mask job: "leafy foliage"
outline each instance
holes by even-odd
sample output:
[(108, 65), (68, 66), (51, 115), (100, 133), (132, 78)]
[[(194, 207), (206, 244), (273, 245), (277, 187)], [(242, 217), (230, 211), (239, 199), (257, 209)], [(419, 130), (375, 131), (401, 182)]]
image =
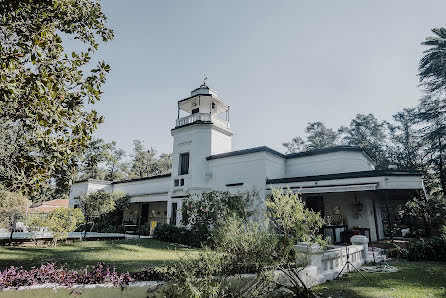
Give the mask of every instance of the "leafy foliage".
[(53, 243), (56, 244), (60, 240), (66, 239), (68, 236), (68, 232), (74, 231), (79, 224), (83, 223), (84, 219), (83, 215), (80, 209), (77, 209), (61, 207), (50, 212), (46, 218), (39, 221), (37, 225), (47, 227), (53, 236)]
[(393, 117), (395, 124), (388, 124), (389, 131), (390, 143), (387, 147), (390, 163), (402, 169), (416, 169), (423, 170), (423, 162), (422, 149), (423, 143), (420, 136), (420, 132), (416, 129), (417, 119), (416, 109), (411, 109), (405, 108), (403, 111), (396, 113)]
[(94, 225), (91, 231), (96, 231), (104, 233), (125, 233), (125, 229), (122, 224), (122, 219), (124, 211), (130, 204), (130, 198), (127, 194), (120, 192), (116, 192), (110, 195), (114, 203), (113, 209), (107, 212), (103, 213), (96, 217), (89, 219), (94, 221)]
[(446, 212), (446, 197), (437, 192), (438, 193), (432, 193), (427, 197), (416, 197), (406, 203), (403, 210), (401, 212), (402, 215), (408, 215), (415, 219), (412, 228), (414, 235), (420, 237), (431, 237), (440, 230), (444, 226), (446, 225), (446, 219), (444, 215)]
[[(95, 110), (84, 110), (84, 103), (93, 104), (101, 98), (101, 88), (105, 81), (105, 75), (111, 69), (105, 62), (101, 62), (87, 74), (85, 70), (91, 60), (91, 56), (99, 47), (99, 39), (104, 42), (113, 39), (113, 32), (105, 26), (106, 16), (102, 13), (100, 4), (96, 1), (82, 0), (27, 0), (25, 1), (1, 1), (0, 6), (0, 131), (0, 182), (12, 190), (19, 190), (30, 193), (47, 183), (50, 178), (63, 181), (67, 185), (73, 168), (73, 157), (84, 149), (88, 141), (102, 119)], [(74, 51), (69, 54), (64, 51), (63, 41), (61, 33), (85, 46), (83, 50)]]
[(312, 243), (323, 243), (322, 237), (319, 233), (319, 229), (324, 225), (324, 221), (320, 214), (306, 208), (305, 204), (297, 193), (293, 193), (289, 188), (286, 193), (280, 188), (272, 188), (272, 195), (266, 202), (268, 211), (268, 215), (276, 229), (282, 234), (290, 236), (296, 241), (300, 241)]
[(305, 150), (314, 150), (327, 148), (332, 147), (337, 145), (338, 141), (338, 132), (326, 127), (324, 123), (319, 121), (315, 122), (309, 122), (306, 127), (305, 131), (307, 135), (305, 140), (300, 137), (295, 137), (289, 142), (285, 142), (281, 144), (287, 149), (288, 154), (299, 152)]
[(123, 273), (118, 273), (114, 266), (111, 267), (103, 263), (99, 263), (95, 266), (88, 266), (84, 269), (79, 271), (66, 269), (64, 266), (57, 266), (56, 263), (46, 263), (38, 267), (34, 267), (27, 271), (21, 267), (16, 267), (12, 266), (0, 272), (0, 290), (11, 288), (16, 288), (24, 286), (31, 286), (51, 283), (71, 287), (75, 285), (99, 284), (110, 283), (115, 286), (125, 286), (134, 281), (155, 281), (165, 280), (169, 277), (165, 272), (158, 269), (147, 267), (141, 271), (131, 274), (127, 272)]
[(303, 138), (299, 137), (294, 137), (291, 141), (287, 142), (283, 142), (282, 145), (283, 146), (286, 148), (286, 153), (289, 154), (296, 153), (301, 151), (304, 150), (305, 146), (305, 141)]
[(161, 154), (159, 158), (156, 157), (157, 151), (153, 148), (145, 149), (143, 142), (139, 140), (134, 140), (134, 146), (130, 171), (129, 178), (141, 178), (164, 174), (169, 173), (171, 169), (172, 162), (171, 158), (171, 154)]
[(358, 146), (364, 149), (377, 164), (377, 168), (386, 169), (389, 163), (388, 162), (385, 147), (387, 135), (385, 131), (386, 127), (386, 122), (381, 122), (372, 114), (365, 115), (359, 114), (350, 122), (349, 126), (342, 126), (339, 130), (342, 135), (342, 144), (353, 146)]
[(434, 237), (425, 239), (421, 239), (409, 247), (409, 251), (408, 256), (409, 260), (418, 261), (422, 260), (441, 261), (446, 261), (446, 249), (445, 251), (446, 243), (446, 236), (438, 236)]
[(166, 242), (175, 243), (186, 245), (194, 247), (201, 247), (202, 243), (206, 242), (208, 240), (203, 233), (200, 233), (185, 227), (178, 227), (174, 225), (168, 224), (158, 223), (154, 231), (153, 237), (158, 240)]
[[(174, 266), (172, 279), (173, 287), (163, 290), (166, 297), (270, 297), (276, 294), (275, 290), (279, 288), (285, 288), (292, 297), (314, 297), (313, 293), (307, 288), (298, 275), (299, 271), (298, 267), (307, 265), (308, 257), (299, 259), (293, 245), (300, 240), (307, 240), (311, 243), (319, 242), (324, 244), (320, 237), (316, 235), (323, 221), (320, 215), (304, 208), (304, 204), (296, 194), (273, 189), (271, 199), (267, 205), (269, 217), (277, 228), (271, 230), (268, 218), (265, 222), (252, 222), (245, 218), (233, 214), (221, 219), (214, 230), (214, 246), (212, 251), (208, 250), (202, 251), (197, 258), (187, 256)], [(256, 277), (246, 280), (240, 285), (234, 285), (230, 275), (236, 275), (247, 272), (257, 273)], [(276, 270), (280, 270), (291, 280), (292, 286), (279, 283), (281, 282), (273, 277)]]
[(306, 150), (314, 150), (327, 148), (331, 147), (336, 146), (338, 137), (338, 133), (331, 129), (326, 127), (322, 122), (318, 121), (319, 122), (312, 122), (308, 123), (306, 128), (307, 138)]
[(223, 221), (231, 215), (246, 219), (255, 213), (251, 210), (252, 206), (252, 202), (257, 198), (257, 193), (254, 189), (252, 192), (248, 192), (235, 196), (232, 195), (228, 192), (218, 192), (220, 191), (205, 192), (191, 196), (183, 201), (183, 216), (182, 223), (185, 225), (189, 225), (193, 231), (194, 231), (203, 235), (199, 238), (206, 239), (206, 242), (211, 241), (212, 235), (212, 229), (215, 228)]
[(20, 194), (7, 191), (2, 187), (0, 185), (0, 227), (5, 227), (9, 226), (9, 222), (10, 218), (13, 214), (17, 214), (21, 215), (25, 214), (27, 206), (29, 202), (27, 198)]
[(111, 194), (103, 190), (99, 190), (89, 194), (84, 194), (78, 197), (79, 206), (84, 214), (88, 217), (96, 217), (101, 215), (112, 211), (115, 207), (115, 202)]
[(422, 44), (429, 47), (428, 49), (424, 51), (424, 55), (420, 61), (419, 66), (419, 76), (421, 82), (426, 89), (427, 93), (437, 93), (446, 91), (446, 74), (445, 70), (446, 52), (446, 28), (435, 28), (431, 30), (435, 35), (432, 37), (428, 37)]

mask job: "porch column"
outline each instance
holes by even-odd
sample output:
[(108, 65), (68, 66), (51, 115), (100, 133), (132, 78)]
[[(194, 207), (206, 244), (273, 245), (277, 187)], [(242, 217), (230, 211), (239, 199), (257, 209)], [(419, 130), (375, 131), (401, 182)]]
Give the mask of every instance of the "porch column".
[(385, 190), (386, 204), (387, 217), (389, 226), (390, 234), (391, 239), (393, 239), (393, 233), (391, 220), (389, 204), (389, 194), (388, 190)]
[(182, 216), (182, 204), (183, 202), (181, 198), (179, 201), (178, 199), (177, 206), (177, 219), (176, 226), (181, 226)]
[(166, 223), (169, 224), (170, 224), (171, 215), (172, 209), (172, 203), (171, 199), (168, 199), (167, 204), (167, 210)]

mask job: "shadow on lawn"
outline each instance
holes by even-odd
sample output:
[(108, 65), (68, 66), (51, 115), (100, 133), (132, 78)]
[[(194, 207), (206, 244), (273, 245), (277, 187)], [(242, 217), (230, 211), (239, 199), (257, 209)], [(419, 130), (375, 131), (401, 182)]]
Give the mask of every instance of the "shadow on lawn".
[(351, 273), (342, 277), (341, 279), (317, 286), (315, 290), (325, 296), (338, 297), (405, 297), (408, 295), (415, 297), (420, 295), (425, 296), (432, 294), (436, 297), (446, 297), (446, 263), (430, 262), (416, 262), (398, 261), (393, 264), (398, 268), (398, 272), (394, 273), (366, 273), (367, 281), (362, 278), (358, 273)]
[(55, 262), (59, 264), (66, 264), (69, 269), (81, 269), (88, 265), (95, 265), (100, 262), (104, 262), (109, 266), (115, 265), (117, 271), (121, 272), (126, 271), (134, 272), (139, 270), (145, 266), (166, 266), (173, 263), (178, 262), (178, 255), (193, 251), (192, 249), (145, 238), (144, 240), (118, 240), (96, 241), (79, 242), (67, 244), (61, 244), (55, 247), (0, 247), (0, 270), (10, 266), (22, 266), (27, 269), (48, 262)]

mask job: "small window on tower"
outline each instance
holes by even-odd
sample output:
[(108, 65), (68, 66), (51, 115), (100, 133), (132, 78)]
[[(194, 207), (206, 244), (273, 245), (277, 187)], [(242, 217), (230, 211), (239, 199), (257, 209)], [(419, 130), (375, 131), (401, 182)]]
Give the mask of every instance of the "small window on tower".
[(196, 108), (191, 111), (192, 114), (199, 113), (199, 108)]
[(184, 175), (188, 174), (189, 170), (189, 153), (181, 153), (179, 156), (179, 166), (180, 164), (179, 171), (179, 175)]

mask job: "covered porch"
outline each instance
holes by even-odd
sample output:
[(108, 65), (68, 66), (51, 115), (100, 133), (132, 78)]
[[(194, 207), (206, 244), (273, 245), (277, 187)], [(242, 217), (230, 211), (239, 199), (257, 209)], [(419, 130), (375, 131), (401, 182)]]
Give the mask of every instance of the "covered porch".
[(295, 192), (299, 192), (309, 208), (320, 213), (325, 220), (325, 225), (321, 231), (325, 238), (330, 238), (333, 243), (345, 243), (354, 235), (364, 235), (371, 241), (376, 241), (392, 235), (392, 219), (389, 211), (391, 206), (398, 204), (403, 204), (417, 195), (423, 188), (421, 173), (406, 171), (366, 171), (318, 176), (298, 177), (268, 180), (269, 186), (274, 187), (289, 188)]
[(152, 233), (157, 224), (162, 223), (167, 223), (175, 225), (177, 224), (177, 204), (166, 201), (151, 201), (149, 202), (135, 202), (130, 204), (123, 214), (123, 225), (127, 233), (140, 234)]

